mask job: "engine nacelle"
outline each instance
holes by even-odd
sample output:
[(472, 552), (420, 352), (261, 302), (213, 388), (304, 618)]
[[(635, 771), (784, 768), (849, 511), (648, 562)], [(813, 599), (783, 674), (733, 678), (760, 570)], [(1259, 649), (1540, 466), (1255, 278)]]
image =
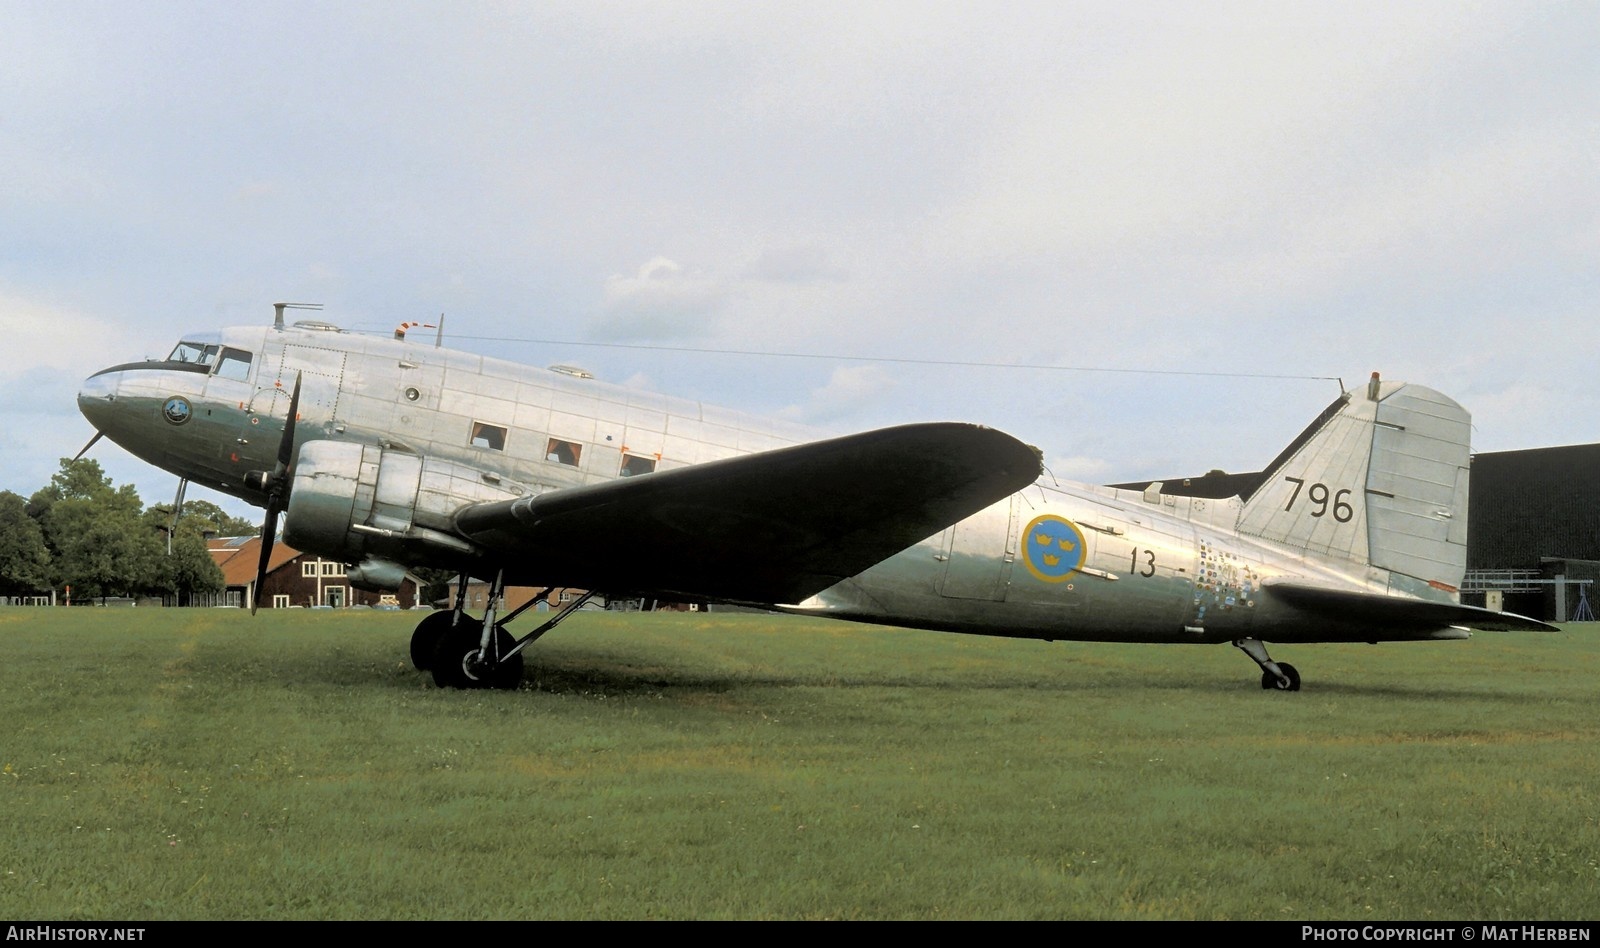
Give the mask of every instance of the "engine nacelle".
[(530, 492), (521, 485), (500, 480), (498, 476), (454, 462), (421, 456), (401, 450), (351, 442), (315, 440), (300, 447), (290, 487), (283, 541), (294, 548), (358, 565), (364, 583), (376, 585), (393, 581), (401, 563), (448, 562), (470, 559), (479, 552), (473, 544), (453, 531), (453, 515), (464, 505), (513, 499)]
[(369, 557), (356, 566), (346, 568), (346, 579), (352, 587), (373, 592), (383, 592), (399, 590), (407, 576), (404, 566), (389, 560)]

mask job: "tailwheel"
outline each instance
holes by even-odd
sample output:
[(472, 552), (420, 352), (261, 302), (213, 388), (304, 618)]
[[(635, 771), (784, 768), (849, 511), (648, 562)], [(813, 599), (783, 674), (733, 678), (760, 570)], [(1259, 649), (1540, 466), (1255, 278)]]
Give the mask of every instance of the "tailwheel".
[(1297, 669), (1289, 663), (1279, 662), (1276, 665), (1282, 677), (1275, 675), (1270, 671), (1263, 671), (1262, 680), (1262, 690), (1300, 691), (1301, 681)]
[(433, 658), (442, 637), (454, 624), (455, 612), (449, 610), (434, 613), (424, 618), (414, 630), (410, 645), (410, 656), (415, 668), (422, 671), (431, 670)]
[[(515, 689), (522, 680), (525, 664), (520, 652), (501, 660), (484, 655), (480, 645), (483, 630), (480, 624), (465, 622), (443, 631), (431, 661), (432, 678), (437, 686), (461, 689), (490, 688), (505, 690)], [(517, 642), (504, 628), (496, 626), (493, 651), (496, 655), (510, 652)]]
[(1262, 641), (1251, 638), (1243, 638), (1234, 641), (1233, 645), (1246, 653), (1262, 670), (1261, 686), (1263, 690), (1299, 691), (1301, 687), (1300, 675), (1292, 664), (1272, 661)]

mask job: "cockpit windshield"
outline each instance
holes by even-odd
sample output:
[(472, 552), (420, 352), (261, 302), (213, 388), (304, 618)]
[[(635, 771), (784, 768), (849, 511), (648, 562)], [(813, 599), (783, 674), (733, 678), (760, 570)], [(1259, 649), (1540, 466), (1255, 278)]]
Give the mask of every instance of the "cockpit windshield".
[(210, 367), (211, 373), (219, 377), (243, 381), (248, 379), (252, 360), (251, 352), (216, 344), (182, 340), (165, 360), (170, 363)]
[(186, 341), (181, 341), (175, 348), (166, 361), (207, 365), (213, 364), (221, 347), (217, 345)]

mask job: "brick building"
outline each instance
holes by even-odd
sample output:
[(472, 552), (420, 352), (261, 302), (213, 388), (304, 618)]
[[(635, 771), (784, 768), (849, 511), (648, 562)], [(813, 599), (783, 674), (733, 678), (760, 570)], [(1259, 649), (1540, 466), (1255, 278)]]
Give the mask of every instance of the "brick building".
[[(358, 589), (349, 584), (344, 563), (298, 552), (278, 541), (273, 547), (266, 578), (260, 593), (260, 608), (277, 608), (324, 606), (332, 608), (385, 605), (408, 609), (417, 605), (424, 582), (409, 572), (399, 591), (391, 593), (379, 593)], [(216, 538), (208, 542), (208, 550), (223, 572), (228, 604), (249, 607), (259, 565), (260, 537)]]

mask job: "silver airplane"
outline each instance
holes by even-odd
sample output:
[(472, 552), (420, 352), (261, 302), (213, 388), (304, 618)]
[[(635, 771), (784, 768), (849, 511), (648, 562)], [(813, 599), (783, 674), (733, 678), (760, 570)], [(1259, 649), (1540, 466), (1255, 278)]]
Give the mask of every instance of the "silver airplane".
[(355, 335), (316, 320), (285, 325), (283, 303), (272, 326), (187, 334), (164, 359), (112, 366), (85, 380), (78, 405), (98, 433), (187, 482), (196, 482), (265, 508), (259, 591), (281, 515), (284, 543), (347, 564), (352, 586), (396, 590), (410, 565), (494, 578), (484, 616), (468, 616), (463, 604), (425, 617), (411, 636), (411, 658), (442, 687), (515, 687), (523, 675), (523, 650), (587, 601), (581, 596), (533, 631), (514, 637), (494, 606), (507, 584), (755, 605), (782, 612), (955, 632), (1040, 639), (1156, 643), (1232, 643), (1260, 665), (1263, 689), (1299, 691), (1299, 671), (1270, 657), (1264, 644), (1465, 639), (1472, 630), (1553, 630), (1537, 620), (1460, 604), (1466, 545), (1470, 415), (1454, 401), (1425, 387), (1372, 379), (1363, 390), (1343, 393), (1243, 491), (1214, 497), (1179, 482), (1113, 487), (1058, 482), (1044, 475), (1039, 451), (998, 430), (955, 422), (914, 424), (840, 436), (606, 383), (567, 365), (541, 369), (404, 339)]

